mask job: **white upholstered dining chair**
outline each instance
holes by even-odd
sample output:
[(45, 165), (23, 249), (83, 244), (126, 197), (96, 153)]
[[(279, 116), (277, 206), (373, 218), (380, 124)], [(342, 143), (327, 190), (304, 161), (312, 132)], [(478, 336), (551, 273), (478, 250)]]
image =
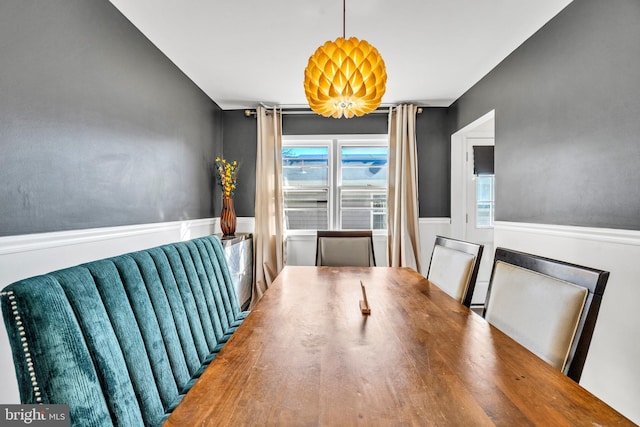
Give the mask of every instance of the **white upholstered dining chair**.
[(487, 321), (544, 360), (578, 382), (580, 378), (593, 332), (609, 272), (497, 247), (484, 314)]
[(367, 267), (376, 265), (373, 244), (372, 230), (362, 230), (348, 231), (317, 231), (316, 254), (316, 266), (363, 266)]
[(466, 306), (470, 307), (483, 250), (483, 245), (440, 236), (436, 236), (435, 242), (428, 271), (427, 278), (445, 292)]

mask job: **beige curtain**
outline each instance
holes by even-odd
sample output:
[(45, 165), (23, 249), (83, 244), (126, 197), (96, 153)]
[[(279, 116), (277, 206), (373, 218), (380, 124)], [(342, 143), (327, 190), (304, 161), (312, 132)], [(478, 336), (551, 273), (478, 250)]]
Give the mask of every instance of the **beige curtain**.
[(419, 234), (418, 217), (419, 217), (416, 144), (415, 127), (417, 107), (413, 105), (401, 105), (391, 110), (389, 118), (389, 135), (390, 139), (388, 181), (388, 253), (389, 267), (410, 267), (421, 272), (420, 259)]
[(251, 308), (255, 305), (283, 268), (284, 263), (282, 187), (281, 135), (281, 114), (276, 109), (268, 110), (263, 107), (258, 107), (256, 112), (257, 118), (257, 148), (256, 171), (255, 221), (254, 236), (254, 264), (255, 268), (254, 285), (251, 302)]

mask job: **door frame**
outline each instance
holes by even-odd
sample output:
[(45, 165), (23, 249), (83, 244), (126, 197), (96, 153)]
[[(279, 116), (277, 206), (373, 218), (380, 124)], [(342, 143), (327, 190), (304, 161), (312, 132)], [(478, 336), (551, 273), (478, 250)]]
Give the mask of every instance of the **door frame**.
[(492, 110), (456, 132), (451, 137), (451, 198), (450, 212), (451, 224), (451, 237), (463, 240), (466, 238), (466, 215), (467, 193), (472, 190), (468, 188), (465, 176), (466, 156), (466, 139), (472, 137), (495, 137), (495, 130), (483, 130), (495, 119), (495, 110)]

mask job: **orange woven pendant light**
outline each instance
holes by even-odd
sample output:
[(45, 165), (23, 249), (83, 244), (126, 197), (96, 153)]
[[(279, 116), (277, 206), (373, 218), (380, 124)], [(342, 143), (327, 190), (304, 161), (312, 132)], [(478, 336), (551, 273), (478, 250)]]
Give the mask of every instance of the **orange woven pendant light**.
[(352, 37), (345, 40), (344, 35), (333, 41), (328, 41), (318, 48), (310, 58), (304, 74), (304, 84), (306, 97), (311, 108), (316, 113), (326, 117), (330, 116), (334, 118), (360, 116), (374, 111), (380, 104), (386, 89), (387, 76), (384, 62), (377, 49), (366, 41)]

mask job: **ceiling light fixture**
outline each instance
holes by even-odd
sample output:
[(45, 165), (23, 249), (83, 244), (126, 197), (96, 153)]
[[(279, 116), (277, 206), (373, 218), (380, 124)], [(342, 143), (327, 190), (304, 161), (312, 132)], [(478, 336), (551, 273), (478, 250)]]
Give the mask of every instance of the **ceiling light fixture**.
[(378, 108), (386, 89), (387, 76), (384, 62), (377, 49), (365, 40), (360, 40), (355, 37), (345, 38), (345, 30), (346, 0), (343, 0), (343, 35), (334, 41), (327, 41), (310, 56), (305, 72), (304, 84), (305, 92), (310, 108), (315, 112), (325, 117), (335, 117), (333, 118), (360, 116), (371, 112)]

